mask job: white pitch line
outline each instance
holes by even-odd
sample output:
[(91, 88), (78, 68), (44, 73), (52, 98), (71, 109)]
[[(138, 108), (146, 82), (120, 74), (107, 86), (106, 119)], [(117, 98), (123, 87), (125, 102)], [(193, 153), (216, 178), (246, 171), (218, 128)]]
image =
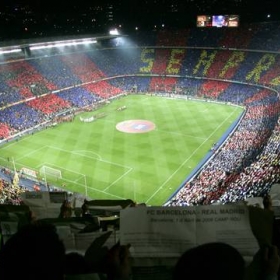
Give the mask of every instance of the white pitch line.
[(73, 153), (74, 152), (78, 154), (79, 156), (79, 154), (83, 156), (84, 156), (84, 154), (82, 154), (84, 151), (86, 156), (86, 153), (89, 153), (93, 155), (95, 155), (97, 156), (92, 158), (96, 159), (97, 157), (98, 160), (102, 160), (102, 157), (97, 153), (91, 152), (93, 151), (81, 150), (76, 150), (71, 153)]
[(121, 176), (113, 182), (107, 187), (103, 190), (106, 191), (117, 182), (120, 180), (130, 172), (134, 169), (132, 168), (126, 172)]
[(29, 156), (30, 155), (35, 153), (40, 150), (44, 149), (44, 148), (48, 146), (43, 146), (35, 150), (33, 150), (30, 152), (26, 154), (25, 155), (15, 159), (17, 160), (15, 161), (18, 161)]
[[(87, 156), (79, 153), (77, 153), (70, 151), (65, 150), (57, 147), (50, 146), (48, 147), (52, 148), (66, 152), (81, 156), (86, 157), (92, 159), (101, 161), (101, 162), (113, 165), (121, 167), (128, 169), (128, 170), (112, 183), (103, 190), (103, 192), (107, 194), (106, 191), (107, 190), (117, 182), (120, 180), (130, 172), (134, 169), (131, 167), (126, 166), (111, 162), (104, 160), (103, 160), (100, 155), (100, 159), (97, 159), (94, 157)], [(68, 169), (63, 168), (59, 168), (62, 169), (66, 170)], [(71, 171), (71, 172), (75, 173), (77, 172), (75, 172)], [(81, 174), (79, 173), (77, 173), (77, 174)], [(54, 164), (53, 166), (55, 166)], [(56, 167), (58, 168), (60, 167)], [(69, 169), (68, 171), (70, 171)], [(84, 175), (83, 173), (82, 175)]]
[(91, 189), (98, 192), (103, 193), (107, 195), (109, 195), (113, 197), (117, 197), (116, 198), (124, 200), (128, 198), (118, 196), (111, 193), (105, 192), (106, 191), (96, 190), (96, 189), (91, 187), (87, 187), (87, 189)]
[(208, 141), (212, 136), (233, 114), (237, 109), (236, 109), (212, 132), (207, 139), (205, 139), (197, 149), (181, 164), (165, 181), (154, 193), (146, 202), (147, 203), (162, 189), (165, 184), (169, 181), (189, 160), (200, 148), (204, 143)]
[(65, 182), (70, 182), (71, 184), (71, 182), (75, 184), (76, 185), (80, 186), (84, 188), (86, 187), (88, 191), (88, 189), (95, 191), (96, 192), (97, 192), (112, 196), (113, 197), (120, 199), (127, 199), (113, 194), (111, 193), (105, 192), (104, 190), (100, 190), (92, 187), (86, 186), (77, 182), (70, 180), (68, 180), (64, 179)]
[(103, 160), (101, 156), (99, 157), (102, 159), (98, 159), (95, 157), (93, 157), (78, 153), (73, 151), (69, 151), (64, 149), (52, 146), (48, 146), (48, 147), (58, 150), (68, 153), (75, 155), (82, 156), (80, 157), (85, 157), (91, 159), (98, 160), (98, 161), (106, 163), (117, 166), (122, 167), (127, 169), (131, 169), (133, 167), (126, 166), (116, 163), (104, 160)]

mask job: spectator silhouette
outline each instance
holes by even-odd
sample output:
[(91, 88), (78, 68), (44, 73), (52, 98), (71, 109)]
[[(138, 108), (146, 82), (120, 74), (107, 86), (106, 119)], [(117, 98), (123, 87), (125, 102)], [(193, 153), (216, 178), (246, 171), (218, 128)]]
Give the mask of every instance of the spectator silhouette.
[(67, 201), (69, 200), (64, 200), (60, 208), (60, 211), (59, 218), (68, 218), (72, 217), (72, 209), (71, 202)]
[(88, 217), (92, 217), (91, 213), (90, 212), (88, 201), (85, 199), (84, 198), (84, 202), (81, 208), (82, 210), (82, 217), (86, 218)]
[[(193, 248), (182, 254), (175, 266), (173, 276), (173, 280), (181, 280), (183, 275), (185, 275), (184, 279), (209, 280), (240, 280), (247, 279), (245, 276), (245, 262), (242, 256), (233, 246), (224, 243), (214, 242), (212, 243), (207, 243)], [(258, 274), (260, 280), (278, 280), (278, 272), (280, 263), (280, 259), (277, 248), (276, 246), (269, 246), (261, 249), (260, 251), (261, 261), (258, 269), (260, 273)]]
[(223, 279), (232, 280), (239, 280), (243, 279), (245, 266), (245, 262), (240, 254), (236, 249), (229, 245), (222, 243), (207, 243), (191, 249), (186, 251), (179, 259), (175, 267), (174, 271), (173, 280), (182, 280), (182, 276), (184, 279), (209, 280), (225, 280)]
[[(98, 279), (98, 274), (106, 276), (108, 280), (120, 279), (125, 280), (130, 279), (131, 267), (131, 259), (129, 249), (130, 245), (122, 246), (118, 243), (110, 249), (103, 250), (100, 246), (87, 258), (77, 253), (73, 252), (66, 253), (65, 246), (57, 234), (55, 226), (51, 224), (43, 224), (36, 222), (22, 227), (6, 242), (0, 252), (0, 280), (10, 279), (47, 280), (60, 280), (71, 279), (76, 276), (81, 279), (84, 277), (88, 279)], [(100, 259), (97, 267), (93, 266), (91, 260), (96, 258)]]
[(46, 225), (36, 224), (30, 224), (19, 229), (17, 233), (12, 236), (5, 244), (0, 252), (0, 280), (11, 279), (27, 279), (31, 280), (35, 279), (48, 280), (62, 280), (64, 276), (64, 266), (65, 248), (62, 242), (59, 238), (53, 225)]

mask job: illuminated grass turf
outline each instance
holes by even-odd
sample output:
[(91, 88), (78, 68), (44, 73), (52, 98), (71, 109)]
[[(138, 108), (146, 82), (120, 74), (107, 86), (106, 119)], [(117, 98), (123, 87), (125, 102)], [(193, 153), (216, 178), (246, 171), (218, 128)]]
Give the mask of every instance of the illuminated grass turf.
[[(153, 205), (162, 205), (176, 189), (180, 186), (187, 176), (197, 165), (210, 149), (220, 138), (241, 113), (243, 109), (232, 106), (186, 100), (177, 100), (154, 96), (134, 95), (116, 100), (95, 112), (88, 112), (81, 115), (85, 118), (104, 111), (106, 116), (90, 123), (81, 122), (78, 115), (72, 123), (64, 123), (52, 128), (49, 128), (23, 138), (17, 142), (13, 142), (1, 147), (0, 164), (13, 164), (6, 161), (7, 157), (14, 158), (17, 170), (24, 166), (38, 171), (44, 165), (61, 170), (63, 179), (54, 180), (60, 187), (64, 182), (68, 190), (86, 193), (86, 187), (89, 197), (103, 199), (130, 198)], [(116, 125), (120, 122), (137, 119), (148, 120), (155, 124), (155, 129), (146, 133), (125, 133), (117, 130)], [(127, 109), (120, 111), (115, 109), (125, 105)]]

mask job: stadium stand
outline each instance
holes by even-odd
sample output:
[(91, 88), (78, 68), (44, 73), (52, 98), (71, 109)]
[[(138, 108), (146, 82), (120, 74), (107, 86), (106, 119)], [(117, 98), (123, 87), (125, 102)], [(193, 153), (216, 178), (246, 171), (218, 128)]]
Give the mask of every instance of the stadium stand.
[(0, 139), (3, 139), (8, 138), (9, 134), (10, 136), (10, 131), (8, 126), (5, 124), (1, 123), (0, 126)]
[(83, 108), (91, 105), (101, 100), (101, 98), (91, 93), (84, 88), (82, 87), (74, 87), (76, 88), (66, 89), (68, 90), (63, 90), (56, 94), (58, 96), (67, 101), (71, 103), (73, 107), (79, 108)]
[(14, 129), (18, 131), (22, 131), (29, 128), (33, 127), (41, 123), (45, 120), (46, 116), (42, 113), (38, 112), (38, 110), (35, 110), (23, 103), (22, 104), (18, 104), (10, 107), (8, 107), (0, 111), (0, 121), (3, 123), (7, 124)]
[(66, 64), (62, 62), (61, 58), (56, 56), (50, 56), (48, 57), (42, 57), (39, 59), (30, 60), (29, 63), (31, 65), (49, 81), (53, 83), (59, 89), (68, 87), (72, 86), (76, 84), (80, 84), (81, 80), (69, 69)]
[(29, 101), (28, 100), (27, 105), (40, 111), (47, 115), (53, 114), (71, 107), (71, 105), (66, 101), (53, 94), (48, 94), (39, 99), (34, 99), (31, 101)]

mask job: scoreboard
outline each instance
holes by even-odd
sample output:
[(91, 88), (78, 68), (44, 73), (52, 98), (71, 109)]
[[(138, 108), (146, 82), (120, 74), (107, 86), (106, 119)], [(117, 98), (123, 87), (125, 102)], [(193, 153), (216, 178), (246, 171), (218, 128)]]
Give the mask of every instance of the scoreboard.
[(198, 15), (197, 18), (197, 27), (238, 27), (239, 25), (239, 15)]

